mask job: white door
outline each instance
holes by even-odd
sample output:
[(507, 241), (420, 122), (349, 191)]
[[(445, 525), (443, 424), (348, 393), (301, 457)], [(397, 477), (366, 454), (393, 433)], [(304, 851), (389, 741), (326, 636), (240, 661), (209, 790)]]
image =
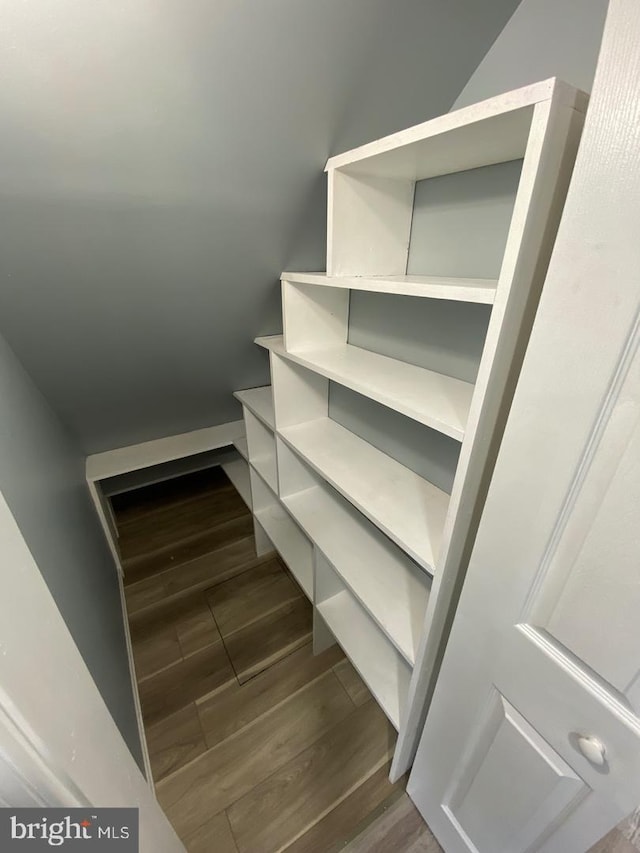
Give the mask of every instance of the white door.
[(18, 807), (23, 806), (126, 806), (139, 808), (141, 853), (183, 853), (184, 849), (156, 800), (152, 789), (143, 777), (116, 726), (78, 650), (8, 507), (0, 491), (0, 562), (2, 574), (0, 602), (0, 806)]
[(582, 853), (640, 804), (640, 352), (640, 3), (636, 0), (613, 0), (579, 154), (545, 287), (502, 442), (459, 606), (407, 790), (447, 852), (520, 853), (532, 851)]

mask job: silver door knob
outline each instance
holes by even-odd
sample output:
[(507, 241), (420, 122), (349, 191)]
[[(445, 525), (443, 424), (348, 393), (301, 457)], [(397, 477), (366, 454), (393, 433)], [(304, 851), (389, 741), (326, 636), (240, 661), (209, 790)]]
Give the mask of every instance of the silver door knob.
[(605, 762), (606, 749), (600, 740), (592, 736), (579, 736), (577, 740), (579, 749), (585, 758), (596, 766), (603, 766)]

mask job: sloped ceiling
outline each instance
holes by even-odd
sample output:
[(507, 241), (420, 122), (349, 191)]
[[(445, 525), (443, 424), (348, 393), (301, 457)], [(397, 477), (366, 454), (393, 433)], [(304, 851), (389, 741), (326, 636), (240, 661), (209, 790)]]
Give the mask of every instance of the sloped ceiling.
[(37, 0), (5, 0), (0, 41), (0, 328), (47, 398), (89, 453), (239, 418), (231, 391), (267, 382), (267, 359), (251, 342), (256, 335), (280, 330), (278, 277), (282, 269), (324, 269), (325, 242), (325, 160), (330, 155), (447, 111), (517, 5), (517, 0), (131, 0)]

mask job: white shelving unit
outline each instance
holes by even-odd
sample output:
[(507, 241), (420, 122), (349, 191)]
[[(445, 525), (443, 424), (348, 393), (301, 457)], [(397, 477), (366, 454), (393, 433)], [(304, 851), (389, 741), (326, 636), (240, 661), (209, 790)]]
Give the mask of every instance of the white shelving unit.
[(290, 352), (285, 349), (283, 336), (256, 338), (256, 343), (296, 363), (420, 422), (458, 440), (462, 440), (473, 393), (473, 384), (345, 343), (319, 349)]
[(256, 418), (262, 422), (267, 429), (273, 431), (274, 427), (274, 410), (271, 386), (266, 386), (235, 392), (234, 396), (238, 399), (245, 409), (252, 413)]
[(392, 458), (328, 417), (324, 417), (302, 424), (282, 429), (279, 434), (290, 447), (329, 483), (428, 571), (432, 572), (438, 555), (449, 499), (447, 494)]
[(283, 507), (276, 494), (254, 469), (251, 469), (251, 481), (255, 518), (285, 562), (293, 575), (307, 596), (313, 599), (313, 556), (311, 543)]
[[(283, 335), (255, 339), (269, 352), (272, 386), (235, 393), (244, 410), (256, 532), (273, 544), (314, 604), (314, 648), (319, 650), (336, 638), (399, 733), (391, 776), (398, 779), (412, 761), (444, 649), (449, 618), (457, 600), (554, 239), (584, 119), (587, 96), (557, 80), (548, 80), (449, 114), (328, 160), (328, 232), (327, 273), (282, 273)], [(485, 234), (491, 221), (491, 170), (511, 161), (522, 161), (507, 227), (495, 235), (499, 253), (494, 278), (475, 259), (463, 228), (450, 261), (434, 253), (416, 270), (422, 239), (413, 199), (427, 197), (428, 221), (457, 235), (449, 206), (437, 208), (449, 175), (456, 175), (459, 205), (461, 180), (488, 181), (487, 206), (469, 200), (465, 222), (475, 215)], [(464, 258), (470, 276), (449, 274)]]
[(332, 565), (336, 573), (410, 665), (414, 664), (431, 584), (430, 578), (349, 503), (319, 479), (308, 488), (283, 497), (282, 501), (291, 515)]
[(352, 595), (345, 589), (318, 604), (318, 609), (326, 625), (340, 641), (343, 648), (396, 729), (399, 729), (402, 709), (405, 702), (412, 670), (373, 624), (365, 612)]

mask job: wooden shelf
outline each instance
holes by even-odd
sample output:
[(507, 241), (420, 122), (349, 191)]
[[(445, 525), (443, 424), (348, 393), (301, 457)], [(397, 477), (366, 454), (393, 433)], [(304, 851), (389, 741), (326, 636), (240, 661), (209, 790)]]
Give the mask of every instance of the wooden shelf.
[(263, 455), (251, 459), (250, 464), (259, 475), (265, 482), (273, 492), (277, 494), (278, 489), (277, 480), (277, 466), (275, 456)]
[(216, 449), (227, 446), (244, 433), (245, 429), (243, 420), (158, 439), (95, 454), (89, 455), (86, 461), (86, 477), (91, 483), (130, 472), (145, 469)]
[(409, 667), (354, 598), (349, 591), (344, 590), (318, 605), (318, 611), (366, 683), (394, 727), (399, 730), (401, 713), (407, 700), (411, 671)]
[(234, 396), (238, 400), (269, 428), (272, 432), (275, 428), (273, 398), (271, 385), (267, 386), (244, 390), (235, 392)]
[(443, 115), (330, 158), (326, 165), (326, 171), (344, 169), (350, 173), (416, 180), (508, 161), (524, 157), (528, 142), (534, 105), (553, 97), (559, 102), (582, 112), (586, 110), (587, 96), (554, 77)]
[(221, 465), (224, 471), (250, 510), (252, 509), (251, 491), (249, 465), (243, 457)]
[(347, 344), (321, 349), (306, 350), (302, 352), (289, 352), (285, 350), (282, 335), (256, 339), (256, 343), (296, 363), (378, 402), (457, 440), (462, 441), (474, 390), (474, 385), (433, 371)]
[(449, 495), (340, 425), (328, 418), (322, 418), (302, 424), (286, 428), (279, 432), (283, 440), (345, 497), (424, 568), (433, 573), (440, 547), (449, 500)]
[(404, 275), (390, 276), (329, 276), (324, 273), (306, 273), (284, 272), (280, 280), (298, 284), (307, 284), (330, 287), (446, 300), (487, 304), (493, 304), (498, 281), (493, 279), (467, 279), (431, 276)]
[(320, 485), (281, 499), (292, 515), (333, 566), (336, 572), (409, 663), (413, 666), (426, 611), (430, 587), (430, 578), (352, 506), (327, 485)]
[(309, 599), (313, 601), (313, 554), (312, 545), (270, 489), (266, 483), (262, 483), (264, 494), (256, 498), (253, 504), (257, 507), (254, 511), (255, 517), (288, 567), (294, 577)]
[(233, 445), (243, 458), (248, 461), (249, 456), (248, 449), (248, 442), (246, 436), (243, 436), (238, 438), (233, 441)]

